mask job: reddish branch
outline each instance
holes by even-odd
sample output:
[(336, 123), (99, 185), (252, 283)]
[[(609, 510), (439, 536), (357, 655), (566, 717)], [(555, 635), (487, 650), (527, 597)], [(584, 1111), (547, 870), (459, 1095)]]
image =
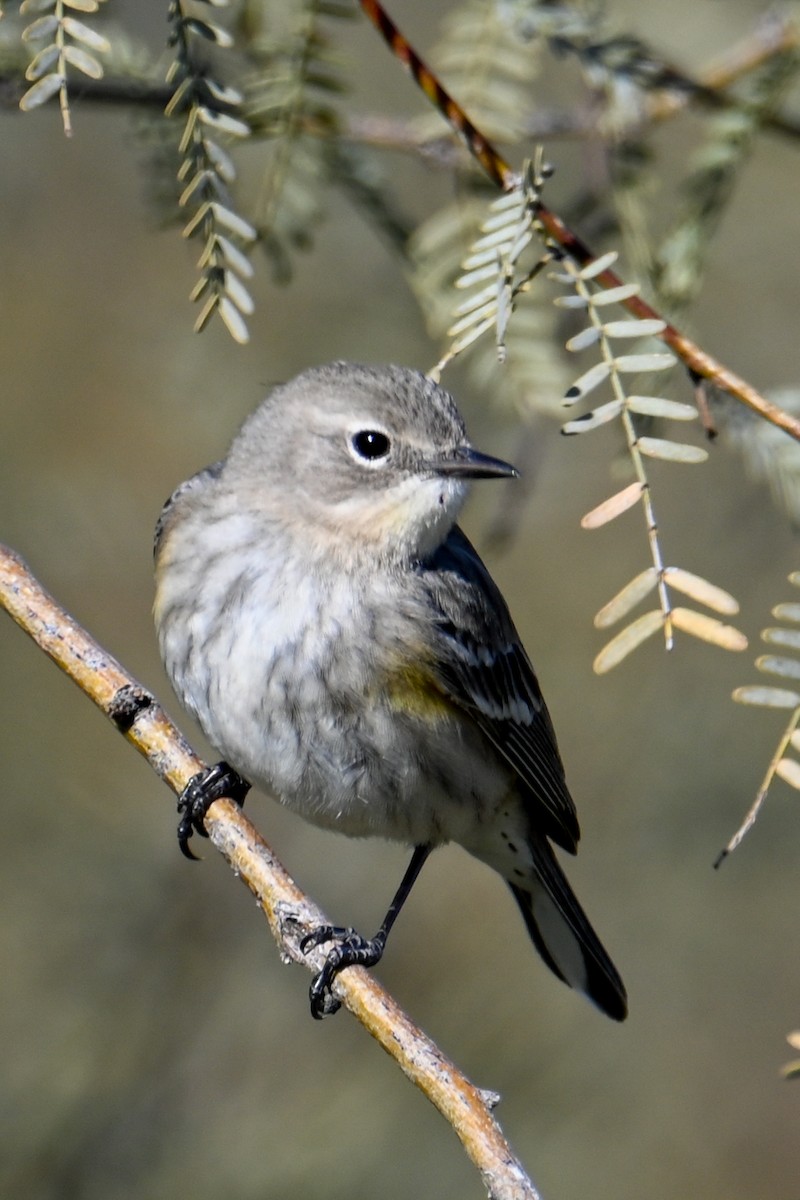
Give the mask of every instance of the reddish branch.
[[(518, 176), (491, 143), (469, 119), (459, 104), (447, 91), (413, 48), (377, 0), (360, 0), (361, 7), (423, 91), (463, 140), (468, 150), (492, 180), (504, 190), (511, 190), (518, 182)], [(800, 441), (800, 420), (769, 401), (751, 385), (716, 360), (670, 323), (666, 321), (666, 328), (659, 336), (683, 362), (692, 376), (702, 378), (735, 397), (765, 419)], [(538, 218), (547, 235), (580, 265), (585, 265), (596, 257), (588, 245), (566, 225), (560, 217), (540, 202), (537, 207)], [(621, 302), (636, 318), (665, 318), (639, 296), (633, 296)], [(607, 288), (617, 287), (624, 281), (610, 268), (596, 277), (596, 282)]]

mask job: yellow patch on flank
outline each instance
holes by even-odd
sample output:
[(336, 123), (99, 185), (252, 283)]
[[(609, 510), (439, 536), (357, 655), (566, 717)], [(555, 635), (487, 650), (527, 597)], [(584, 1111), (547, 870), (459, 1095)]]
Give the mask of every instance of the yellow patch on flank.
[(388, 698), (391, 707), (396, 711), (433, 721), (439, 721), (450, 716), (454, 710), (454, 705), (442, 692), (436, 681), (424, 665), (398, 664), (395, 668), (390, 670), (384, 678), (383, 692)]

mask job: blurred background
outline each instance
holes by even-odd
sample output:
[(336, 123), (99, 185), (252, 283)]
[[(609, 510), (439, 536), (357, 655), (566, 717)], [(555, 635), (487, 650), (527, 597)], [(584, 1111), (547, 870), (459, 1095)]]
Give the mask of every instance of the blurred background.
[[(514, 504), (513, 484), (480, 488), (464, 519), (507, 597), (548, 697), (583, 827), (582, 852), (568, 874), (629, 987), (630, 1019), (618, 1028), (557, 982), (534, 954), (510, 897), (496, 876), (453, 847), (439, 852), (422, 875), (378, 974), (419, 1023), (478, 1085), (501, 1092), (500, 1123), (546, 1199), (796, 1198), (800, 1192), (800, 1086), (780, 1079), (788, 1032), (800, 1025), (797, 918), (800, 823), (796, 793), (777, 783), (755, 831), (718, 873), (711, 865), (751, 802), (781, 731), (783, 715), (735, 707), (731, 688), (756, 679), (752, 661), (772, 604), (793, 598), (785, 575), (799, 566), (790, 524), (720, 444), (706, 466), (654, 469), (655, 498), (667, 558), (735, 592), (752, 649), (737, 657), (684, 638), (668, 658), (654, 640), (602, 680), (590, 668), (601, 641), (591, 615), (649, 560), (638, 514), (589, 535), (578, 518), (609, 493), (614, 434), (564, 440), (556, 423), (539, 422), (515, 535), (501, 547), (486, 535), (499, 508)], [(308, 973), (283, 964), (251, 897), (210, 850), (192, 867), (176, 851), (174, 797), (102, 717), (10, 621), (0, 621), (0, 759), (3, 781), (0, 1193), (16, 1199), (212, 1198), (480, 1197), (483, 1188), (449, 1129), (346, 1013), (317, 1025), (307, 1014)], [(437, 357), (395, 255), (341, 194), (333, 193), (330, 214), (283, 290), (259, 267), (249, 345), (237, 347), (217, 321), (197, 337), (188, 301), (197, 255), (148, 203), (147, 148), (127, 110), (75, 104), (73, 140), (65, 141), (54, 105), (26, 115), (2, 109), (0, 341), (4, 376), (0, 416), (0, 534), (89, 631), (167, 705), (202, 753), (212, 753), (177, 709), (158, 660), (152, 627), (151, 532), (163, 501), (178, 482), (223, 453), (234, 431), (272, 383), (334, 356), (427, 368)], [(759, 388), (799, 379), (797, 147), (789, 140), (765, 135), (739, 181), (689, 325), (701, 344)], [(401, 848), (322, 835), (256, 794), (247, 809), (294, 876), (339, 923), (376, 928), (407, 856)], [(747, 0), (614, 0), (615, 21), (691, 72), (751, 30), (762, 6)], [(363, 19), (338, 32), (358, 113), (424, 114), (426, 104)], [(446, 377), (482, 450), (514, 459), (520, 426), (456, 369)], [(386, 163), (400, 201), (419, 221), (449, 197), (450, 179), (406, 155)], [(548, 198), (556, 210), (590, 168), (591, 150), (576, 140), (547, 145), (558, 171)], [(156, 52), (166, 36), (162, 2), (114, 3), (115, 16)], [(451, 4), (394, 3), (394, 15), (424, 52)], [(693, 148), (699, 124), (686, 116), (659, 134), (666, 180)], [(571, 104), (569, 75), (558, 100)]]

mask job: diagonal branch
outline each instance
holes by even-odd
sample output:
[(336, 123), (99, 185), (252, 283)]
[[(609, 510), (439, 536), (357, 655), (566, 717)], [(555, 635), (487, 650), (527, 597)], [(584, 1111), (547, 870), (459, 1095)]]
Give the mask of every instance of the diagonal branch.
[[(393, 52), (409, 70), (417, 84), (464, 141), (469, 151), (492, 180), (504, 190), (511, 190), (518, 182), (517, 175), (492, 144), (476, 127), (413, 48), (377, 0), (359, 0), (361, 7), (382, 35)], [(765, 398), (753, 386), (720, 363), (681, 332), (640, 296), (635, 295), (619, 302), (639, 319), (657, 319), (665, 321), (665, 328), (657, 336), (671, 347), (683, 362), (694, 380), (705, 379), (732, 395), (762, 417), (800, 441), (800, 420)], [(581, 267), (597, 258), (590, 247), (575, 234), (558, 215), (539, 202), (537, 206), (537, 217), (546, 234)], [(614, 271), (607, 269), (594, 278), (605, 288), (619, 287), (623, 281)]]
[[(66, 612), (41, 586), (18, 555), (0, 543), (0, 604), (37, 644), (111, 720), (176, 794), (181, 792), (190, 778), (204, 767), (155, 699)], [(489, 1108), (491, 1100), (469, 1081), (412, 1021), (373, 977), (361, 968), (350, 968), (339, 977), (334, 986), (337, 996), (447, 1120), (480, 1173), (491, 1200), (539, 1200), (539, 1194), (513, 1154)], [(230, 799), (214, 802), (205, 821), (211, 841), (258, 899), (281, 951), (314, 971), (321, 969), (323, 956), (319, 951), (303, 955), (297, 943), (306, 931), (328, 921), (323, 913), (296, 885), (261, 836)]]

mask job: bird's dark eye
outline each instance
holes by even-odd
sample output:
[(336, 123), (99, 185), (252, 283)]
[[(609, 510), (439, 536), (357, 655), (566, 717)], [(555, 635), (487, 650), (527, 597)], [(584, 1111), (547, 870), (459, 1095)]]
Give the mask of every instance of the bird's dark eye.
[(387, 456), (390, 449), (390, 440), (385, 433), (375, 430), (364, 430), (356, 433), (352, 436), (351, 443), (353, 450), (358, 457), (367, 461), (375, 461)]

